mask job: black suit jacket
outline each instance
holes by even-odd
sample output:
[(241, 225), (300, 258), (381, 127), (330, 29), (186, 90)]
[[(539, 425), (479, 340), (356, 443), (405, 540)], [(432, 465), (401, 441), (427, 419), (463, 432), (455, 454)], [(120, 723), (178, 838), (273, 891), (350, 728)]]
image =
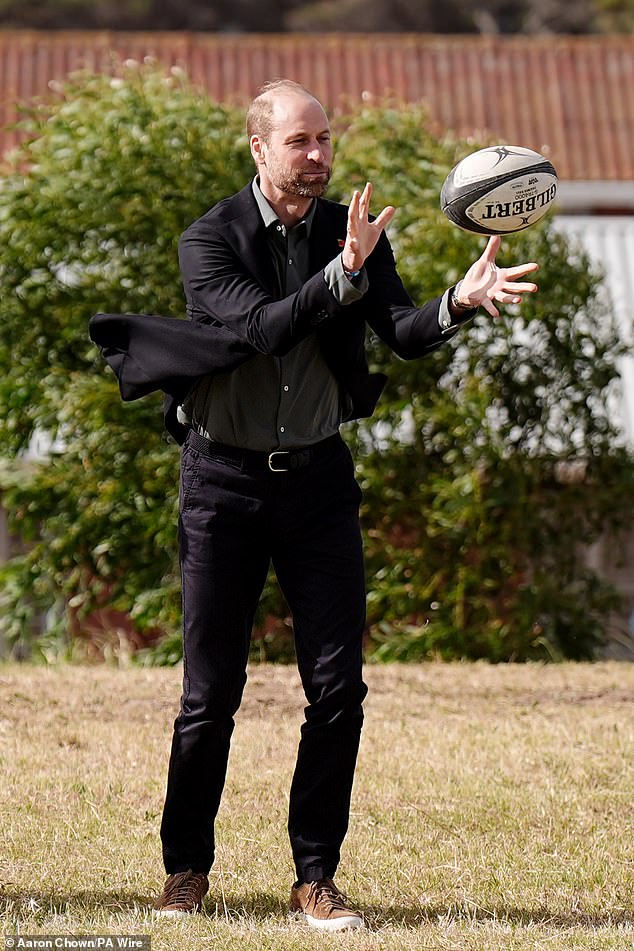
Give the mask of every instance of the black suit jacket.
[(438, 316), (441, 297), (434, 298), (420, 308), (414, 306), (397, 273), (391, 248), (384, 234), (365, 263), (370, 288), (359, 302), (342, 306), (327, 287), (322, 268), (340, 253), (346, 235), (347, 207), (324, 199), (318, 199), (310, 237), (310, 277), (297, 292), (277, 300), (275, 275), (267, 243), (266, 231), (250, 184), (235, 195), (220, 202), (187, 229), (179, 241), (179, 256), (187, 304), (188, 321), (154, 315), (98, 314), (90, 321), (90, 334), (118, 378), (122, 399), (132, 400), (159, 389), (166, 394), (166, 426), (180, 443), (187, 432), (176, 420), (176, 409), (197, 377), (208, 373), (229, 372), (257, 353), (283, 355), (310, 333), (316, 333), (327, 364), (352, 400), (350, 419), (371, 416), (387, 378), (382, 374), (369, 374), (364, 344), (367, 323), (401, 358), (412, 359), (432, 351), (448, 338), (439, 328)]

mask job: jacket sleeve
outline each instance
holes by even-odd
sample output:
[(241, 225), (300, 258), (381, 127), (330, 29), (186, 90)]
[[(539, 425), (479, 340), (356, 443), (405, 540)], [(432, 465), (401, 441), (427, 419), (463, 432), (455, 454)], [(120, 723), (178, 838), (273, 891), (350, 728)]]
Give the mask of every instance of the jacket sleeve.
[(114, 314), (99, 313), (93, 316), (89, 324), (90, 337), (101, 350), (104, 358), (117, 377), (122, 398), (126, 401), (139, 398), (158, 389), (168, 392), (179, 392), (200, 376), (219, 370), (232, 370), (254, 355), (253, 349), (226, 329), (160, 315)]
[(343, 307), (329, 289), (322, 268), (297, 291), (281, 300), (275, 300), (252, 275), (226, 237), (211, 225), (198, 222), (184, 233), (179, 243), (179, 260), (191, 319), (203, 322), (220, 324), (262, 354), (284, 355), (322, 323), (341, 313)]
[(366, 262), (370, 285), (362, 306), (366, 308), (366, 320), (375, 333), (399, 356), (405, 359), (415, 359), (435, 350), (449, 338), (442, 330), (439, 323), (439, 314), (442, 296), (434, 297), (419, 307), (415, 305), (405, 289), (397, 272), (393, 253), (386, 235), (382, 234), (376, 248)]

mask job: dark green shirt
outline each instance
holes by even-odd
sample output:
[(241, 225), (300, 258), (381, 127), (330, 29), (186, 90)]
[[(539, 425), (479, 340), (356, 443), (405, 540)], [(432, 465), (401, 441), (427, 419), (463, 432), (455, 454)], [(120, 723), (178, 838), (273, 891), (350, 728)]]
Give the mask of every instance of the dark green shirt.
[[(190, 391), (179, 413), (181, 420), (189, 422), (197, 432), (212, 440), (239, 447), (265, 451), (309, 445), (334, 434), (349, 411), (348, 399), (324, 360), (316, 335), (312, 334), (283, 356), (257, 355), (229, 373), (219, 373), (201, 378)], [(309, 238), (315, 207), (314, 201), (306, 218), (287, 231), (253, 180), (253, 191), (267, 231), (269, 248), (277, 277), (279, 298), (288, 296), (300, 288), (309, 277)], [(368, 281), (364, 271), (353, 284), (345, 275), (340, 255), (324, 269), (324, 277), (331, 290), (343, 305), (358, 300), (366, 292)]]

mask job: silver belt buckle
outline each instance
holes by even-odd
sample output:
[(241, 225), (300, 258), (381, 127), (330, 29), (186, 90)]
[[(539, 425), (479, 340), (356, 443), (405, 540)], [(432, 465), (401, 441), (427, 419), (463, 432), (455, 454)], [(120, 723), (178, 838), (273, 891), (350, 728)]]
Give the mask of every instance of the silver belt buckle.
[(274, 463), (274, 457), (282, 456), (289, 457), (291, 455), (290, 451), (283, 451), (279, 450), (270, 453), (268, 457), (268, 465), (269, 469), (273, 472), (285, 472), (290, 471), (288, 465), (280, 468), (276, 467)]

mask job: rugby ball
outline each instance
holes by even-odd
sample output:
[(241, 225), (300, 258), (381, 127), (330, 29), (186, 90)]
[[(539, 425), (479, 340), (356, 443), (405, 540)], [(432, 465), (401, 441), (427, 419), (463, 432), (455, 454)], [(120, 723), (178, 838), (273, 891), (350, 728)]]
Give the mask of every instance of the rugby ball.
[(523, 230), (541, 219), (547, 212), (555, 199), (557, 190), (557, 173), (550, 161), (535, 151), (519, 146), (498, 145), (477, 151), (465, 157), (451, 170), (442, 187), (440, 199), (441, 209), (450, 221), (467, 231), (487, 235), (501, 235)]

